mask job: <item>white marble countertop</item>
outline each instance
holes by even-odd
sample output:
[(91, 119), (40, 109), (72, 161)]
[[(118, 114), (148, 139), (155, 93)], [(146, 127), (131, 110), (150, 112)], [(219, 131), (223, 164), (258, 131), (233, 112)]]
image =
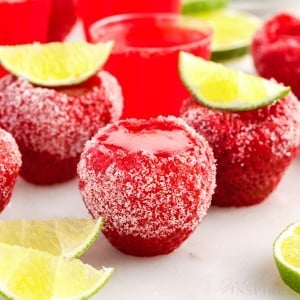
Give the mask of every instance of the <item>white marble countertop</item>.
[[(300, 296), (284, 285), (279, 276), (272, 255), (272, 243), (279, 232), (288, 224), (300, 219), (299, 177), (300, 169), (300, 157), (298, 157), (288, 170), (276, 191), (263, 203), (252, 207), (242, 208), (223, 208), (211, 207), (205, 219), (192, 236), (176, 251), (168, 255), (151, 258), (137, 258), (125, 255), (114, 249), (102, 235), (88, 252), (83, 256), (83, 260), (96, 267), (111, 266), (115, 267), (115, 272), (110, 282), (94, 299), (103, 300), (202, 300), (253, 300), (297, 300)], [(11, 203), (1, 215), (1, 219), (12, 218), (32, 218), (79, 217), (88, 216), (77, 188), (76, 180), (64, 184), (47, 187), (34, 186), (19, 178)]]

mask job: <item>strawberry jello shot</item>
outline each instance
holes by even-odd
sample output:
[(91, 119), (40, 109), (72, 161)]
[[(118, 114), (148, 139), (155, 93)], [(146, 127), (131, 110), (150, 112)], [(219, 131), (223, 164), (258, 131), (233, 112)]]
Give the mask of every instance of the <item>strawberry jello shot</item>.
[(85, 142), (94, 135), (99, 128), (119, 118), (122, 111), (123, 100), (120, 86), (114, 77), (105, 71), (101, 71), (81, 84), (70, 86), (53, 88), (37, 86), (24, 79), (8, 75), (0, 79), (0, 125), (14, 136), (19, 146), (23, 159), (23, 165), (21, 171), (21, 176), (30, 182), (38, 184), (51, 184), (65, 181), (72, 178), (76, 175), (76, 166)]
[(169, 253), (180, 246), (182, 242), (188, 238), (204, 217), (211, 203), (211, 199), (215, 185), (215, 160), (211, 149), (206, 140), (179, 118), (161, 116), (147, 120), (137, 119), (128, 119), (117, 122), (100, 129), (96, 135), (86, 144), (78, 165), (79, 185), (85, 205), (94, 219), (103, 216), (105, 220), (103, 232), (112, 245), (124, 253), (137, 256), (151, 256)]
[(19, 146), (23, 159), (21, 175), (30, 182), (38, 184), (50, 184), (62, 182), (72, 178), (76, 175), (76, 166), (85, 142), (93, 136), (99, 128), (111, 122), (118, 120), (122, 112), (123, 100), (121, 89), (115, 77), (101, 69), (108, 58), (112, 44), (90, 44), (83, 42), (66, 43), (30, 44), (11, 47), (2, 47), (0, 51), (2, 64), (12, 73), (19, 76), (8, 75), (0, 80), (0, 125), (14, 136)]
[(181, 53), (180, 74), (187, 87), (191, 91), (191, 95), (182, 108), (181, 117), (200, 134), (206, 138), (213, 149), (217, 162), (217, 185), (212, 203), (219, 206), (247, 206), (257, 204), (266, 199), (277, 186), (288, 167), (298, 153), (300, 144), (300, 103), (295, 96), (291, 93), (289, 88), (275, 82), (227, 68), (224, 65), (206, 61), (186, 53)]
[(300, 98), (300, 63), (299, 59), (300, 55), (300, 18), (286, 13), (282, 13), (274, 16), (265, 23), (256, 33), (253, 40), (251, 49), (255, 66), (258, 73), (262, 76), (268, 78), (274, 78), (278, 81), (290, 86), (297, 97)]
[(205, 137), (213, 148), (217, 163), (217, 185), (213, 199), (213, 204), (220, 206), (247, 206), (257, 204), (266, 199), (277, 186), (288, 167), (298, 152), (300, 144), (300, 104), (292, 93), (281, 100), (262, 108), (249, 111), (233, 112), (215, 109), (211, 109), (200, 104), (193, 98), (187, 100), (182, 109), (182, 118), (199, 133)]
[(10, 200), (21, 165), (21, 155), (15, 140), (11, 135), (11, 134), (0, 128), (0, 212), (6, 207)]

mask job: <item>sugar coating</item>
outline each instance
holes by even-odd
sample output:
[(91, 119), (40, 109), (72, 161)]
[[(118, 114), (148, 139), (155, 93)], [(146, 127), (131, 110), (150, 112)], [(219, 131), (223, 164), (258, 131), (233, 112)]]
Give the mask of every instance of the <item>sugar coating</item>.
[(35, 86), (25, 80), (9, 75), (0, 80), (0, 125), (8, 131), (12, 133), (16, 140), (24, 146), (34, 152), (45, 152), (63, 159), (71, 157), (75, 157), (82, 151), (84, 143), (101, 127), (119, 118), (122, 112), (123, 100), (120, 87), (115, 79), (108, 72), (101, 71), (93, 78), (88, 82), (78, 86), (62, 89), (54, 89)]
[[(215, 162), (212, 151), (205, 139), (199, 135), (181, 119), (173, 117), (159, 117), (148, 121), (134, 119), (124, 120), (104, 127), (87, 143), (83, 152), (78, 166), (79, 184), (83, 198), (88, 209), (95, 218), (102, 214), (105, 218), (104, 234), (108, 235), (112, 231), (123, 237), (130, 236), (145, 239), (170, 237), (180, 231), (192, 232), (197, 226), (205, 215), (211, 203), (211, 198), (215, 185)], [(189, 146), (183, 151), (166, 153), (166, 152), (140, 150), (134, 151), (114, 145), (106, 145), (103, 141), (108, 137), (110, 132), (117, 130), (121, 126), (128, 129), (131, 134), (140, 132), (145, 128), (149, 128), (161, 130), (176, 130), (184, 132), (189, 140)]]
[(9, 133), (2, 129), (0, 129), (0, 211), (2, 211), (7, 204), (9, 200), (18, 174), (21, 166), (21, 155), (19, 151), (18, 147), (13, 137)]
[(258, 203), (265, 199), (275, 188), (279, 182), (285, 170), (298, 152), (300, 144), (300, 104), (292, 93), (288, 96), (263, 108), (245, 112), (230, 112), (204, 107), (193, 99), (187, 100), (182, 109), (182, 118), (206, 138), (212, 147), (217, 161), (217, 186), (212, 203), (223, 206), (236, 205), (249, 205)]

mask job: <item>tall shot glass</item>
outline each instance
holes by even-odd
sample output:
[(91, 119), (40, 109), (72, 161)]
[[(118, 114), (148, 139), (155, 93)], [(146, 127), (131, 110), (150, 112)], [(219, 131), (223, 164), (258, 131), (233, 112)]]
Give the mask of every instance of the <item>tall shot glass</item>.
[(129, 117), (146, 118), (161, 115), (178, 115), (183, 101), (189, 95), (179, 78), (178, 63), (178, 56), (180, 51), (186, 51), (209, 60), (212, 31), (208, 24), (192, 18), (170, 13), (155, 13), (151, 14), (128, 14), (109, 17), (101, 20), (92, 25), (90, 32), (93, 43), (114, 40), (115, 44), (111, 55), (105, 68), (117, 77), (123, 89), (124, 97), (124, 109), (123, 118)]

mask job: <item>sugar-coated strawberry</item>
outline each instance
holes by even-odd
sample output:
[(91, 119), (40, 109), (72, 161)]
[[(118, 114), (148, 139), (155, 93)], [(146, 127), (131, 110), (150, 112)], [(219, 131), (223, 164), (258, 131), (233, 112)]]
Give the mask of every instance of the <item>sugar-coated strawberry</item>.
[(182, 118), (208, 140), (213, 149), (217, 162), (217, 187), (211, 203), (220, 206), (245, 206), (260, 203), (276, 188), (287, 168), (296, 155), (300, 145), (300, 103), (292, 93), (272, 104), (256, 110), (240, 112), (225, 111), (204, 107), (193, 99), (189, 99), (182, 108)]
[(85, 142), (93, 136), (99, 128), (119, 118), (122, 112), (123, 100), (121, 89), (115, 78), (107, 72), (101, 71), (84, 83), (69, 87), (53, 88), (37, 87), (25, 80), (8, 75), (0, 80), (0, 125), (14, 136), (22, 153), (23, 163), (21, 170), (21, 176), (32, 183), (41, 184), (51, 184), (64, 181), (73, 178), (76, 174), (76, 166)]
[(290, 86), (297, 97), (300, 98), (300, 59), (300, 18), (284, 13), (282, 13), (275, 16), (266, 22), (262, 28), (258, 30), (254, 37), (251, 48), (255, 66), (258, 73), (262, 76), (268, 78), (274, 78), (278, 81)]
[(69, 33), (74, 25), (77, 19), (77, 15), (76, 0), (52, 0), (52, 7), (50, 16), (49, 27), (48, 38), (48, 42), (59, 41), (63, 41)]
[(169, 253), (181, 245), (183, 241), (187, 239), (204, 217), (211, 203), (211, 199), (215, 185), (215, 162), (212, 151), (206, 140), (179, 118), (171, 117), (159, 117), (147, 120), (130, 119), (117, 122), (103, 128), (86, 144), (78, 166), (79, 186), (86, 206), (93, 217), (104, 216), (105, 222), (103, 232), (113, 246), (125, 253), (137, 256), (151, 256)]
[(9, 202), (16, 180), (17, 176), (18, 176), (21, 165), (21, 155), (15, 140), (11, 135), (11, 134), (0, 128), (0, 212), (4, 209)]

